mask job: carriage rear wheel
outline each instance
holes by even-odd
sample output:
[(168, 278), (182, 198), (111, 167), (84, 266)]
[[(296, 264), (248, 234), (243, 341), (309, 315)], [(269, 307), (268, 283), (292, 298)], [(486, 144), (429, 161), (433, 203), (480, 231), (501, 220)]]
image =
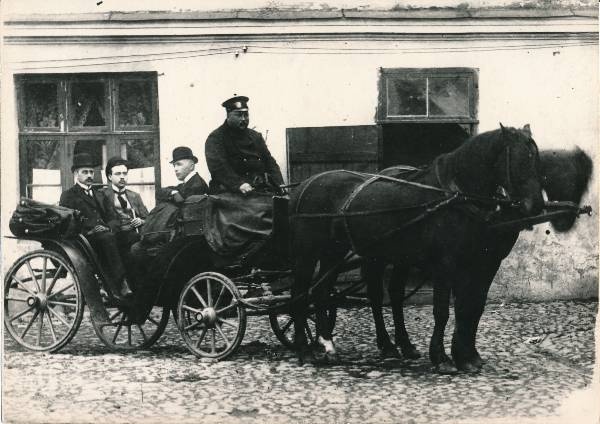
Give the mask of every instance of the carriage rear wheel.
[[(290, 349), (294, 349), (294, 343), (295, 331), (293, 319), (289, 313), (270, 313), (269, 318), (270, 324), (273, 331), (278, 340), (286, 347)], [(316, 318), (314, 312), (311, 312), (307, 317), (306, 325), (304, 330), (307, 338), (310, 344), (314, 344), (318, 337), (316, 329)], [(334, 306), (327, 311), (330, 327), (334, 328), (337, 316), (337, 310)]]
[(97, 322), (92, 319), (93, 328), (97, 335), (104, 344), (113, 350), (124, 351), (130, 351), (149, 348), (158, 340), (163, 333), (168, 323), (170, 311), (170, 308), (161, 306), (154, 306), (150, 311), (144, 322), (140, 323), (133, 318), (127, 307), (123, 306), (106, 306), (109, 318), (108, 322)]
[(241, 295), (238, 289), (230, 279), (221, 274), (212, 272), (206, 272), (197, 275), (187, 282), (180, 295), (177, 310), (178, 319), (177, 324), (184, 341), (191, 352), (200, 357), (223, 359), (234, 353), (241, 343), (246, 329), (246, 309), (239, 301)]
[(37, 250), (20, 257), (6, 274), (4, 289), (4, 324), (11, 337), (20, 345), (30, 350), (49, 352), (56, 352), (67, 344), (75, 335), (82, 320), (84, 303), (78, 278), (69, 261), (58, 253), (46, 250)]

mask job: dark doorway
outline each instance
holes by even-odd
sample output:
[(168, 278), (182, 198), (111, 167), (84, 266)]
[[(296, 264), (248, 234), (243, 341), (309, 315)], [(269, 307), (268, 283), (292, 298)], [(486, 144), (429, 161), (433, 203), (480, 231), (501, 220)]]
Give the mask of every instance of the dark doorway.
[(429, 164), (438, 155), (449, 152), (455, 149), (470, 136), (470, 125), (447, 123), (400, 123), (396, 124), (382, 124), (382, 158), (381, 169), (400, 164), (418, 166)]

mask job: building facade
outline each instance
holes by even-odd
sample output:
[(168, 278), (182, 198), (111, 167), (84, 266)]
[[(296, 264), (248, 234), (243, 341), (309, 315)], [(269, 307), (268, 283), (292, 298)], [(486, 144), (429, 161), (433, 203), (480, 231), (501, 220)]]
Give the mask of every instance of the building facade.
[[(264, 8), (172, 11), (84, 10), (79, 13), (25, 13), (4, 8), (2, 90), (2, 234), (8, 234), (7, 221), (20, 195), (53, 203), (73, 182), (70, 166), (73, 155), (86, 150), (104, 164), (109, 156), (120, 155), (133, 161), (130, 182), (152, 208), (155, 188), (176, 182), (169, 162), (172, 149), (183, 144), (191, 147), (200, 159), (199, 172), (208, 182), (210, 178), (204, 159), (204, 140), (226, 117), (220, 102), (234, 94), (250, 96), (250, 125), (262, 133), (288, 181), (292, 183), (320, 170), (335, 167), (372, 170), (399, 163), (419, 165), (430, 161), (435, 154), (451, 150), (469, 135), (497, 128), (500, 123), (517, 128), (529, 123), (540, 149), (580, 147), (595, 158), (598, 140), (598, 8), (574, 7), (505, 7), (481, 8), (462, 3), (454, 7), (417, 9), (394, 6), (374, 8), (310, 7), (268, 7)], [(547, 224), (523, 233), (492, 286), (492, 297), (516, 299), (548, 299), (598, 296), (598, 245), (597, 213), (591, 218), (581, 218), (573, 232), (556, 235)], [(29, 244), (4, 239), (2, 247), (4, 271)], [(597, 209), (597, 177), (583, 201)]]

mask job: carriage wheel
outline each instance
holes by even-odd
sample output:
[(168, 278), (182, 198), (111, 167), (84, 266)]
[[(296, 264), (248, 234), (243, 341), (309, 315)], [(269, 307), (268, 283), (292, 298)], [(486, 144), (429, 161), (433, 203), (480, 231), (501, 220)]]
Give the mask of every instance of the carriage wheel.
[(212, 272), (205, 272), (195, 276), (184, 287), (180, 295), (177, 309), (179, 330), (190, 351), (199, 357), (205, 357), (223, 359), (232, 354), (239, 346), (243, 338), (246, 327), (246, 310), (238, 301), (241, 297), (239, 290), (230, 279), (220, 274)]
[[(290, 349), (294, 349), (294, 340), (295, 332), (293, 319), (289, 313), (272, 313), (268, 315), (271, 327), (278, 340), (286, 347)], [(317, 340), (316, 323), (316, 318), (314, 312), (308, 315), (305, 330), (306, 337), (310, 344), (314, 344)], [(332, 308), (327, 311), (331, 328), (334, 328), (337, 316), (337, 308)]]
[(19, 345), (34, 351), (56, 352), (67, 344), (75, 335), (82, 320), (84, 304), (79, 281), (69, 261), (59, 254), (46, 250), (36, 250), (21, 257), (10, 269), (6, 275), (4, 289), (4, 325), (11, 336)]
[(132, 320), (128, 308), (124, 306), (106, 306), (109, 318), (108, 322), (95, 322), (92, 318), (92, 324), (97, 335), (104, 344), (113, 350), (128, 351), (140, 349), (146, 349), (152, 346), (160, 337), (163, 333), (168, 323), (170, 311), (169, 307), (154, 306), (150, 311), (144, 322), (141, 324)]

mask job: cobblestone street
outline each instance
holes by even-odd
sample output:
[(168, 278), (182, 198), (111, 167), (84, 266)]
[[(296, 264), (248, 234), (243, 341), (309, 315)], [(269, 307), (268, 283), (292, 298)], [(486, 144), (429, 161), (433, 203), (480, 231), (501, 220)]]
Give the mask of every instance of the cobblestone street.
[[(561, 404), (578, 392), (584, 403), (574, 408), (575, 413), (589, 415), (598, 404), (597, 397), (582, 389), (591, 386), (594, 364), (594, 332), (598, 302), (552, 302), (540, 304), (488, 304), (480, 325), (477, 347), (486, 362), (480, 375), (436, 375), (432, 370), (426, 353), (433, 322), (431, 305), (407, 306), (407, 326), (414, 343), (423, 354), (421, 360), (380, 362), (374, 339), (374, 327), (369, 307), (356, 307), (339, 311), (335, 340), (343, 362), (335, 366), (298, 366), (294, 356), (277, 341), (270, 328), (267, 317), (250, 317), (243, 345), (230, 360), (216, 363), (197, 359), (187, 351), (172, 320), (166, 332), (152, 350), (126, 354), (109, 352), (96, 337), (86, 317), (75, 339), (58, 354), (38, 354), (21, 350), (5, 334), (4, 389), (4, 419), (8, 422), (134, 422), (265, 422), (382, 423), (480, 422), (485, 418), (495, 422), (527, 422), (535, 416), (543, 422), (586, 422), (567, 418), (574, 409)], [(391, 310), (385, 308), (387, 328), (392, 329)], [(447, 333), (447, 352), (454, 324), (451, 318)]]

